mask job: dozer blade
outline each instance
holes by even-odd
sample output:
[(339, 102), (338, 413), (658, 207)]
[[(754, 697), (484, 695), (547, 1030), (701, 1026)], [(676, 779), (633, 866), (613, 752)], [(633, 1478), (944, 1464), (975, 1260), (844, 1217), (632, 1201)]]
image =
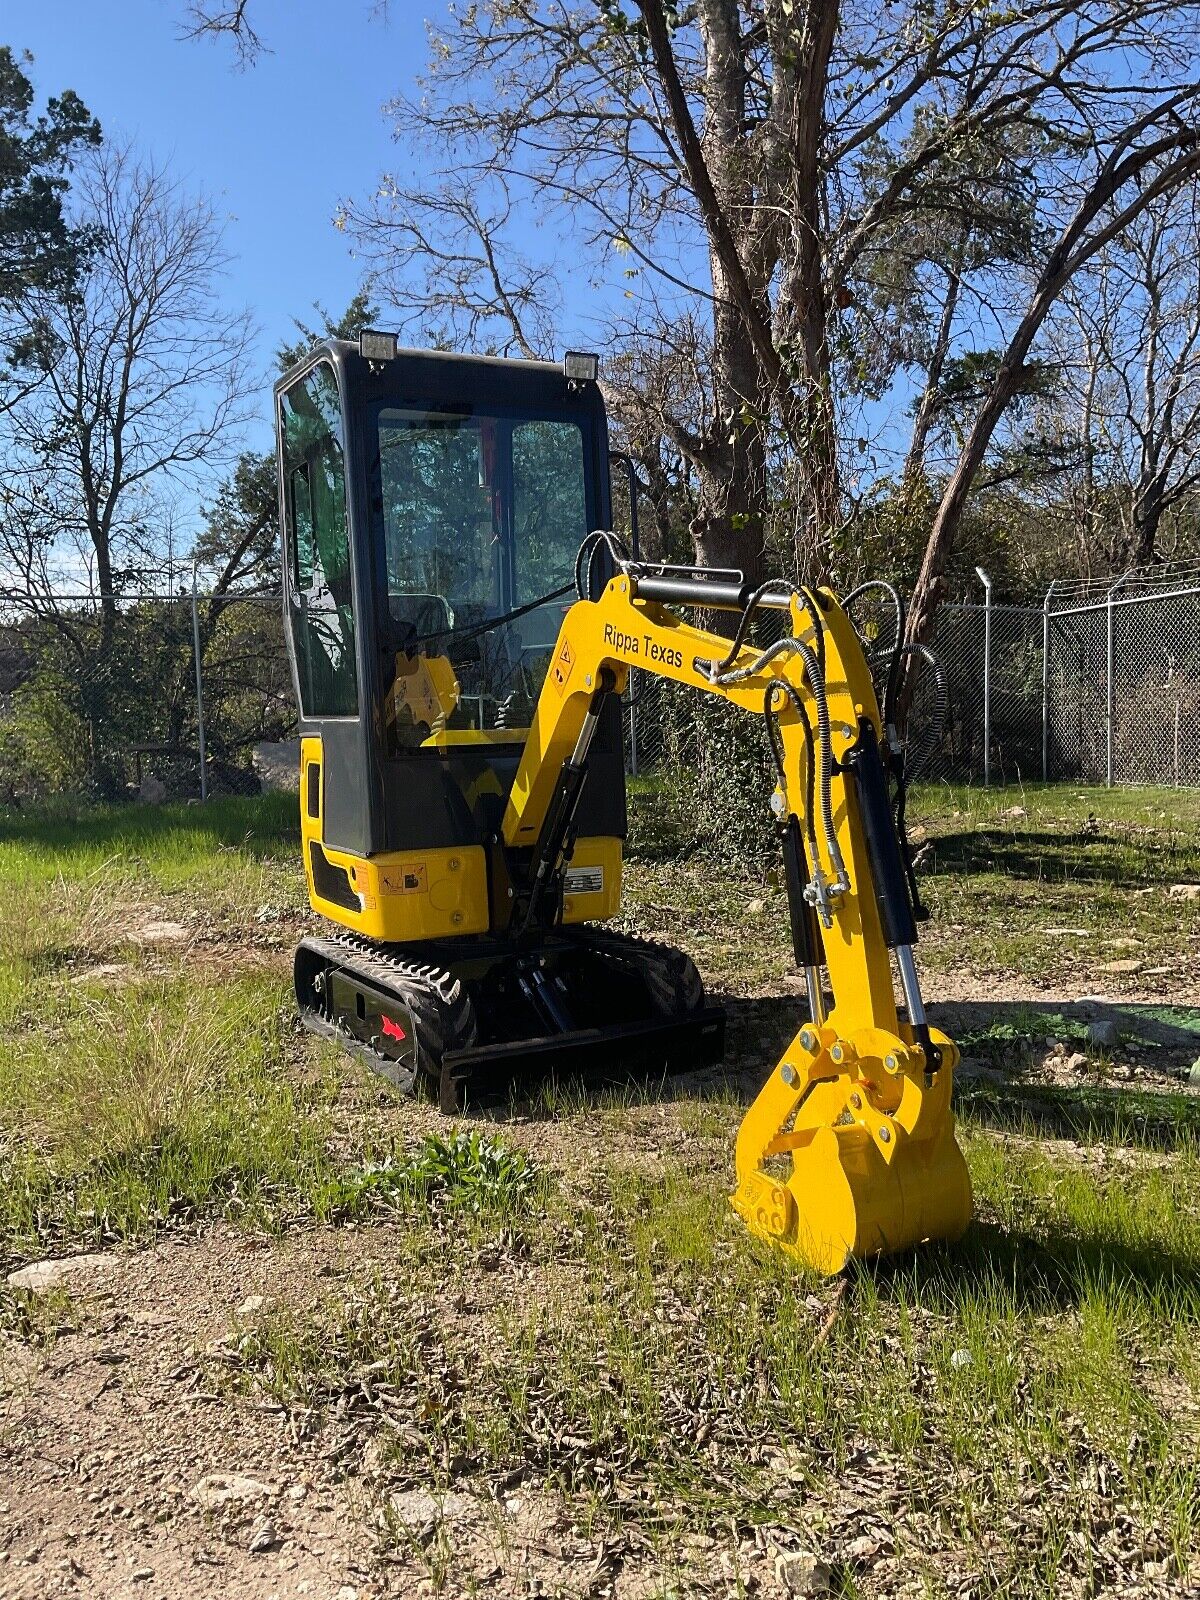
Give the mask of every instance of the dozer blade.
[(949, 1040), (935, 1032), (944, 1063), (930, 1083), (921, 1055), (910, 1042), (873, 1029), (843, 1038), (828, 1026), (802, 1030), (746, 1114), (736, 1146), (737, 1187), (730, 1201), (751, 1231), (821, 1273), (839, 1273), (850, 1259), (900, 1251), (929, 1240), (957, 1240), (966, 1229), (972, 1214), (971, 1184), (965, 1161), (956, 1143), (950, 1099), (956, 1052)]
[(628, 1080), (632, 1075), (673, 1074), (719, 1063), (723, 1057), (725, 1014), (721, 1008), (705, 1007), (688, 1015), (574, 1030), (547, 1036), (500, 1041), (445, 1053), (443, 1060), (439, 1098), (445, 1110), (459, 1109), (468, 1097), (477, 1102), (499, 1093), (516, 1081), (554, 1076), (578, 1078), (595, 1083), (614, 1083)]

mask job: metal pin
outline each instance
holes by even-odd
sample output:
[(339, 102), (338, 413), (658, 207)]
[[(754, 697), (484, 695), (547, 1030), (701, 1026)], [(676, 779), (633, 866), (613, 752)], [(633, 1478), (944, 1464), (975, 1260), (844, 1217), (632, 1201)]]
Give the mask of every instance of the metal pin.
[(784, 1084), (790, 1087), (794, 1086), (798, 1080), (798, 1075), (795, 1068), (789, 1063), (784, 1063), (781, 1069), (781, 1077)]

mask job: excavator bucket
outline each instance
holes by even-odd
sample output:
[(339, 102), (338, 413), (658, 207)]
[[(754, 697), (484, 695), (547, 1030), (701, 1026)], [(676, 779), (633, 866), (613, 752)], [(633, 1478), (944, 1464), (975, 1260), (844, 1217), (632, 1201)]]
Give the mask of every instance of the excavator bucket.
[(955, 1240), (962, 1235), (972, 1216), (971, 1184), (966, 1164), (955, 1140), (950, 1098), (956, 1053), (948, 1038), (930, 1030), (943, 1062), (932, 1079), (925, 1072), (923, 1054), (911, 1050), (911, 1042), (870, 1029), (843, 1039), (832, 1026), (803, 1028), (745, 1115), (736, 1143), (736, 1187), (731, 1203), (751, 1231), (820, 1273), (838, 1273), (850, 1259), (900, 1251), (929, 1240)]

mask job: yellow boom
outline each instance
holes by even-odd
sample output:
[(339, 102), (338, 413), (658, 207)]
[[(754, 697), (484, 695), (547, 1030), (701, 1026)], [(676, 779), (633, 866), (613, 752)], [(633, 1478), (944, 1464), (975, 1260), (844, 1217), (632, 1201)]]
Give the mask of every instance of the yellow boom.
[[(768, 648), (737, 642), (685, 622), (655, 596), (672, 588), (644, 570), (623, 566), (595, 600), (579, 600), (566, 614), (503, 820), (504, 844), (513, 849), (544, 846), (565, 771), (580, 771), (604, 695), (625, 689), (630, 668), (693, 687), (767, 719), (779, 773), (771, 807), (784, 835), (798, 961), (803, 956), (812, 1018), (799, 1030), (745, 1116), (737, 1138), (734, 1207), (752, 1231), (822, 1272), (837, 1272), (847, 1260), (961, 1235), (972, 1215), (970, 1178), (955, 1140), (950, 1098), (957, 1051), (948, 1037), (927, 1025), (912, 956), (911, 908), (898, 873), (895, 837), (883, 776), (888, 743), (867, 662), (849, 618), (829, 590), (776, 592), (769, 603), (787, 607), (791, 633)], [(571, 847), (568, 827), (544, 867), (558, 872)], [(703, 604), (704, 586), (692, 584), (688, 604)], [(904, 998), (903, 1018), (894, 997), (897, 975)]]

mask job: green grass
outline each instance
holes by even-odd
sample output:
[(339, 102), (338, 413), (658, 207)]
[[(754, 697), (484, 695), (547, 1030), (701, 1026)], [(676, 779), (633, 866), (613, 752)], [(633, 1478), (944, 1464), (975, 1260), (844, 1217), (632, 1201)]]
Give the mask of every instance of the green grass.
[[(1200, 795), (924, 789), (909, 807), (933, 852), (927, 892), (940, 917), (921, 941), (927, 967), (976, 973), (978, 1000), (962, 1031), (970, 1051), (1014, 1078), (963, 1086), (963, 1135), (979, 1216), (963, 1241), (852, 1270), (838, 1289), (797, 1269), (746, 1235), (726, 1205), (741, 1091), (734, 1081), (703, 1095), (549, 1089), (510, 1122), (430, 1132), (432, 1111), (396, 1099), (354, 1063), (296, 1031), (285, 955), (303, 894), (291, 799), (0, 822), (0, 1257), (4, 1263), (222, 1216), (277, 1228), (355, 1225), (363, 1256), (337, 1288), (276, 1303), (233, 1327), (215, 1364), (231, 1418), (247, 1393), (285, 1405), (301, 1438), (334, 1419), (352, 1434), (348, 1471), (373, 1442), (383, 1482), (492, 1485), (521, 1477), (562, 1490), (582, 1524), (618, 1541), (626, 1530), (686, 1587), (687, 1539), (727, 1528), (735, 1546), (762, 1530), (823, 1551), (845, 1593), (874, 1592), (848, 1555), (847, 1504), (889, 1523), (904, 1572), (939, 1593), (954, 1572), (982, 1595), (1031, 1596), (1200, 1578), (1187, 1564), (1200, 1544), (1200, 1128), (1195, 1097), (1090, 1079), (1076, 1087), (1023, 1081), (1051, 1035), (1080, 1043), (1085, 1022), (1068, 1001), (994, 1002), (998, 975), (1029, 996), (1050, 979), (1067, 995), (1137, 983), (1169, 1003), (1120, 1013), (1149, 1059), (1179, 1059), (1195, 1038), (1200, 908), (1166, 898), (1170, 882), (1200, 881)], [(730, 1022), (734, 1064), (758, 1075), (796, 1025), (783, 893), (775, 881), (658, 855), (629, 867), (627, 920), (691, 949), (716, 987), (746, 997)], [(82, 1312), (9, 1294), (0, 1299), (0, 1336), (42, 1342)], [(187, 925), (188, 939), (147, 946), (138, 930), (163, 918)], [(370, 1264), (376, 1227), (388, 1250), (387, 1269)], [(1103, 971), (1129, 957), (1151, 975)]]
[[(1200, 995), (1200, 901), (1170, 900), (1170, 885), (1200, 882), (1200, 790), (1075, 790), (1065, 786), (1012, 786), (990, 790), (919, 784), (909, 797), (908, 816), (915, 849), (923, 854), (921, 889), (932, 914), (919, 939), (922, 964), (931, 972), (969, 970), (985, 982), (1001, 975), (1036, 983), (1056, 982), (1079, 993), (1161, 987)], [(628, 919), (641, 930), (682, 942), (730, 993), (753, 993), (791, 966), (786, 901), (779, 874), (768, 855), (761, 870), (738, 873), (677, 852), (678, 839), (663, 839), (659, 791), (654, 778), (642, 778), (631, 797), (638, 865), (629, 873)]]
[(285, 1060), (293, 1022), (282, 1014), (277, 984), (250, 977), (217, 980), (177, 975), (134, 981), (107, 995), (82, 989), (40, 991), (52, 1015), (13, 1031), (0, 1058), (0, 1253), (9, 1258), (63, 1248), (74, 1242), (122, 1239), (214, 1210), (265, 1222), (300, 1205), (328, 1167), (325, 1145), (333, 1084), (316, 1076), (306, 1087), (288, 1076)]

